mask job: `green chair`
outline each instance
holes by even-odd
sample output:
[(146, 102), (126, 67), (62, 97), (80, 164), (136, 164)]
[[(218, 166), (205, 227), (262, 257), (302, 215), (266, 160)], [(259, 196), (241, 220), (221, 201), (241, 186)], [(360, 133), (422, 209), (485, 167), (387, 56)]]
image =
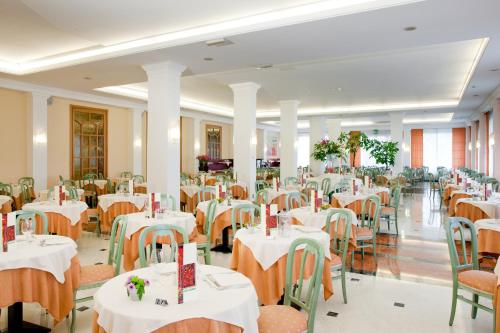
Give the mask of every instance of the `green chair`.
[[(455, 314), (457, 299), (472, 305), (472, 310), (471, 315), (472, 319), (476, 318), (478, 308), (493, 313), (494, 332), (496, 327), (495, 314), (496, 309), (487, 307), (479, 303), (480, 296), (492, 301), (497, 287), (497, 276), (493, 273), (479, 270), (478, 255), (477, 234), (474, 224), (466, 218), (462, 217), (450, 217), (445, 224), (445, 228), (452, 270), (453, 284), (451, 312), (449, 322), (449, 326), (453, 325)], [(459, 289), (472, 293), (472, 300), (458, 294)], [(470, 254), (467, 254), (466, 233), (470, 232)], [(458, 242), (461, 248), (456, 247)]]
[(138, 184), (141, 184), (145, 182), (144, 177), (141, 175), (134, 175), (132, 178), (133, 182)]
[(79, 187), (84, 190), (84, 194), (83, 194), (86, 202), (88, 203), (91, 208), (93, 208), (97, 206), (97, 194), (98, 192), (97, 187), (95, 184), (95, 179), (92, 174), (87, 174), (80, 180), (80, 184)]
[(197, 197), (198, 203), (205, 201), (211, 200), (215, 197), (214, 193), (214, 189), (206, 187), (202, 187), (197, 193)]
[(301, 193), (297, 192), (291, 192), (286, 194), (286, 198), (285, 207), (286, 211), (290, 211), (291, 209), (298, 208), (302, 207), (302, 197)]
[[(376, 195), (371, 195), (362, 202), (362, 211), (360, 220), (361, 226), (356, 228), (356, 248), (361, 249), (362, 256), (362, 260), (364, 260), (364, 249), (372, 247), (375, 260), (376, 258), (376, 237), (379, 227), (379, 218), (381, 206), (380, 197)], [(354, 250), (351, 257), (351, 268), (354, 264)]]
[(442, 207), (442, 205), (444, 201), (444, 195), (445, 189), (449, 181), (446, 177), (439, 177), (439, 181), (438, 179), (439, 184), (440, 202), (440, 210)]
[(256, 192), (258, 192), (265, 189), (269, 187), (266, 181), (264, 180), (256, 180), (255, 184), (255, 188)]
[(129, 185), (128, 181), (121, 181), (116, 187), (116, 191), (119, 192), (124, 193), (128, 193), (129, 191)]
[(106, 179), (103, 173), (101, 172), (99, 172), (98, 175), (98, 179), (101, 180), (105, 180)]
[(227, 186), (228, 184), (228, 177), (224, 175), (217, 175), (216, 178), (216, 182)]
[(29, 185), (26, 183), (22, 183), (20, 184), (21, 190), (21, 196), (22, 204), (31, 203), (32, 201), (32, 196), (31, 194)]
[(400, 197), (401, 189), (402, 188), (398, 185), (390, 189), (390, 201), (388, 206), (381, 207), (381, 218), (386, 219), (389, 232), (390, 230), (390, 221), (394, 221), (396, 229), (396, 234), (399, 235), (398, 226), (398, 212)]
[(13, 191), (12, 186), (11, 184), (1, 183), (0, 184), (0, 195), (12, 196)]
[(267, 204), (269, 201), (269, 194), (267, 189), (264, 189), (260, 190), (256, 193), (255, 204), (259, 205), (260, 204)]
[[(352, 216), (349, 209), (343, 209), (333, 208), (328, 210), (325, 226), (325, 230), (331, 237), (330, 245), (331, 259), (332, 264), (331, 267), (332, 271), (340, 271), (340, 275), (342, 287), (344, 303), (347, 304), (346, 285), (345, 275), (346, 269), (346, 263), (348, 252), (349, 241), (351, 232), (352, 222)], [(343, 225), (339, 222), (344, 221)]]
[(175, 211), (177, 210), (176, 203), (176, 199), (170, 194), (162, 193), (161, 196), (161, 206), (163, 207), (167, 207), (168, 210)]
[[(40, 211), (34, 210), (20, 210), (15, 212), (16, 218), (16, 234), (21, 234), (21, 221), (24, 220), (29, 219), (31, 218), (33, 222), (37, 223), (41, 222), (42, 224), (42, 230), (41, 234), (46, 235), (48, 235), (48, 219), (45, 213)], [(38, 217), (39, 219), (36, 218)]]
[(34, 187), (34, 178), (32, 177), (22, 177), (18, 179), (18, 184), (26, 184), (30, 187)]
[(85, 174), (82, 178), (84, 180), (94, 180), (98, 179), (98, 175), (94, 173), (89, 173)]
[[(72, 333), (75, 331), (76, 313), (76, 304), (82, 302), (93, 300), (93, 296), (88, 296), (83, 298), (77, 299), (77, 291), (92, 289), (102, 286), (107, 281), (120, 273), (124, 239), (128, 221), (126, 215), (120, 215), (115, 218), (113, 222), (109, 242), (109, 250), (108, 261), (106, 265), (98, 265), (82, 266), (80, 272), (80, 287), (74, 291), (74, 305), (72, 310), (70, 330)], [(118, 229), (120, 234), (117, 236)]]
[(311, 190), (315, 190), (317, 192), (319, 188), (319, 186), (318, 182), (314, 181), (308, 181), (306, 184), (305, 189), (307, 193)]
[(77, 187), (77, 185), (75, 181), (73, 180), (63, 180), (61, 184), (66, 187), (70, 186)]
[(321, 182), (321, 188), (324, 194), (326, 194), (330, 193), (331, 181), (331, 179), (329, 178), (324, 178)]
[(206, 214), (205, 215), (204, 233), (202, 234), (198, 233), (196, 239), (197, 247), (198, 251), (202, 252), (204, 257), (205, 262), (206, 266), (211, 264), (211, 243), (212, 225), (215, 219), (215, 214), (218, 203), (217, 200), (211, 200), (208, 205)]
[[(290, 326), (291, 318), (296, 323), (295, 330), (299, 332), (304, 332), (313, 333), (318, 298), (320, 291), (321, 284), (324, 266), (324, 257), (323, 246), (315, 240), (306, 238), (299, 238), (292, 242), (287, 255), (286, 276), (285, 292), (283, 305), (276, 305), (262, 306), (260, 309), (260, 315), (258, 319), (259, 332), (290, 332)], [(308, 255), (310, 260), (315, 264), (308, 284), (304, 293), (305, 266)], [(297, 282), (293, 278), (294, 272), (299, 272)], [(300, 264), (300, 269), (294, 267), (296, 262)], [(305, 246), (301, 253), (296, 250)], [(300, 260), (296, 260), (296, 255), (301, 255)], [(298, 306), (304, 312), (296, 310)]]
[(156, 224), (151, 226), (147, 227), (141, 231), (139, 238), (139, 252), (140, 266), (143, 268), (148, 266), (145, 242), (147, 237), (152, 233), (151, 243), (153, 246), (151, 253), (151, 255), (155, 255), (153, 249), (156, 249), (156, 245), (158, 244), (158, 237), (169, 237), (170, 241), (170, 245), (172, 249), (170, 257), (170, 262), (175, 261), (175, 255), (177, 252), (178, 247), (175, 232), (177, 232), (182, 235), (183, 243), (184, 244), (190, 243), (187, 235), (185, 229), (174, 225), (166, 224)]
[(285, 187), (288, 185), (293, 185), (298, 184), (298, 181), (296, 177), (287, 177), (286, 179), (285, 177), (284, 183)]
[(233, 234), (234, 235), (239, 228), (238, 227), (242, 227), (244, 223), (245, 218), (249, 213), (250, 217), (250, 223), (254, 223), (253, 222), (256, 216), (260, 216), (260, 207), (255, 204), (246, 203), (235, 205), (232, 209), (231, 215), (231, 219)]
[(132, 179), (133, 175), (132, 172), (126, 171), (124, 171), (120, 173), (120, 178), (128, 179)]

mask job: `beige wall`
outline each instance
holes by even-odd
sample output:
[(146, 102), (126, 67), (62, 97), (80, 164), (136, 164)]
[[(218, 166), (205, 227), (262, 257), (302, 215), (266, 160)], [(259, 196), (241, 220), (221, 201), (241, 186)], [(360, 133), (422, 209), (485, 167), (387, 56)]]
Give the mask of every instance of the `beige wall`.
[(131, 171), (133, 167), (132, 144), (130, 138), (132, 134), (132, 111), (128, 109), (113, 107), (91, 103), (69, 100), (61, 98), (53, 98), (53, 102), (48, 108), (48, 187), (52, 186), (57, 183), (60, 174), (66, 179), (70, 177), (70, 105), (89, 106), (87, 107), (99, 108), (108, 110), (108, 177), (112, 178), (118, 176), (121, 171)]
[(0, 182), (4, 182), (8, 183), (15, 182), (21, 177), (28, 176), (27, 171), (27, 120), (28, 94), (23, 92), (5, 89), (0, 88), (0, 142), (2, 142), (2, 151), (0, 154)]
[(193, 133), (194, 129), (194, 119), (187, 117), (181, 117), (182, 119), (181, 138), (182, 136), (181, 157), (181, 172), (191, 173), (195, 171), (195, 160), (196, 158), (194, 148), (194, 137)]
[(230, 124), (220, 123), (208, 121), (201, 121), (200, 130), (201, 130), (200, 137), (201, 146), (200, 149), (200, 154), (206, 154), (206, 125), (214, 125), (222, 127), (221, 146), (221, 159), (229, 159), (233, 158), (233, 126)]

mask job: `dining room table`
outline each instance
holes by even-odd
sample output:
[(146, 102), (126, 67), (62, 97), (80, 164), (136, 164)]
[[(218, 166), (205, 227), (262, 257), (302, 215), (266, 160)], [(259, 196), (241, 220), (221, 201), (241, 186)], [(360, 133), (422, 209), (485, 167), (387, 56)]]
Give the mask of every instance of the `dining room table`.
[(449, 206), (452, 192), (457, 191), (465, 191), (465, 189), (463, 185), (450, 183), (448, 184), (446, 184), (446, 185), (443, 192), (443, 201), (445, 204), (445, 205)]
[(500, 218), (500, 200), (497, 198), (491, 198), (487, 200), (481, 200), (476, 197), (472, 198), (462, 198), (457, 200), (455, 207), (455, 216), (459, 217), (463, 217), (467, 218), (473, 222), (483, 219), (491, 219)]
[(448, 215), (451, 217), (455, 216), (455, 212), (456, 204), (459, 199), (466, 198), (471, 198), (474, 196), (480, 194), (476, 192), (467, 191), (463, 189), (456, 189), (458, 190), (454, 190), (449, 194), (448, 203)]
[[(94, 295), (94, 313), (92, 327), (92, 333), (134, 333), (141, 332), (170, 333), (181, 332), (258, 333), (258, 324), (259, 310), (256, 292), (250, 280), (240, 273), (219, 266), (199, 265), (196, 271), (196, 297), (181, 304), (177, 302), (178, 296), (177, 263), (166, 263), (159, 269), (152, 267), (143, 268), (122, 274), (106, 282)], [(150, 282), (141, 301), (133, 301), (127, 295), (125, 284), (128, 278), (132, 275), (148, 279)], [(159, 300), (163, 301), (161, 305), (157, 304)]]
[[(55, 201), (40, 201), (24, 204), (22, 209), (28, 211), (40, 211), (46, 214), (48, 221), (48, 231), (57, 235), (70, 237), (71, 239), (76, 240), (81, 236), (83, 224), (88, 222), (88, 207), (85, 202), (76, 200), (64, 200), (61, 205)], [(41, 233), (42, 229), (42, 224), (37, 222), (36, 231), (37, 233)], [(40, 219), (37, 215), (37, 220)]]
[(149, 197), (147, 194), (137, 193), (133, 194), (125, 193), (116, 193), (114, 194), (106, 194), (98, 196), (98, 205), (97, 209), (101, 225), (101, 231), (104, 233), (109, 233), (114, 220), (117, 216), (122, 215), (139, 212), (145, 209)]
[[(149, 226), (156, 225), (173, 225), (181, 228), (185, 230), (188, 236), (189, 240), (195, 240), (198, 233), (197, 231), (195, 217), (190, 213), (167, 210), (156, 215), (155, 218), (149, 217), (146, 212), (140, 212), (127, 214), (127, 224), (124, 241), (123, 250), (123, 266), (126, 272), (134, 269), (136, 260), (139, 258), (139, 238), (143, 229)], [(170, 243), (169, 237), (159, 237), (156, 243)], [(182, 237), (179, 233), (175, 232), (176, 241), (181, 244), (183, 240)], [(145, 245), (151, 244), (151, 237), (147, 237), (145, 241)]]
[(286, 202), (288, 194), (297, 193), (301, 194), (301, 191), (297, 189), (291, 189), (289, 190), (285, 188), (280, 187), (279, 189), (267, 188), (268, 198), (266, 204), (276, 204), (278, 208), (278, 211), (282, 211), (286, 210)]
[(11, 196), (4, 195), (0, 195), (0, 214), (4, 214), (9, 213), (13, 210), (12, 209), (13, 200)]
[[(260, 304), (269, 305), (274, 305), (278, 303), (284, 294), (286, 279), (286, 266), (289, 249), (293, 241), (299, 238), (307, 238), (316, 240), (324, 247), (324, 267), (322, 279), (324, 300), (329, 299), (333, 294), (333, 288), (331, 274), (330, 236), (319, 228), (305, 228), (301, 226), (291, 226), (287, 233), (280, 234), (277, 229), (271, 229), (271, 236), (266, 236), (265, 227), (259, 226), (239, 229), (234, 235), (233, 250), (230, 264), (230, 268), (243, 274), (251, 280), (256, 290)], [(308, 257), (305, 264), (304, 277), (309, 278), (312, 274), (314, 265), (311, 257)], [(293, 275), (293, 283), (298, 280), (298, 269)], [(300, 265), (301, 256), (297, 254), (295, 265)], [(299, 248), (298, 252), (303, 251)]]
[[(47, 188), (46, 190), (42, 190), (38, 191), (37, 198), (36, 200), (39, 201), (45, 201), (50, 200), (53, 198), (49, 198), (49, 191)], [(80, 201), (85, 201), (84, 194), (85, 191), (83, 189), (77, 188), (79, 189), (76, 189), (78, 197)], [(66, 197), (69, 197), (69, 191), (65, 190), (64, 192), (65, 192)]]
[(25, 328), (27, 331), (50, 332), (50, 329), (39, 325), (23, 321), (23, 303), (37, 303), (53, 317), (55, 325), (66, 318), (70, 313), (73, 307), (73, 293), (80, 285), (80, 265), (77, 255), (77, 245), (71, 238), (55, 235), (33, 235), (32, 238), (24, 235), (17, 235), (15, 241), (8, 245), (8, 252), (0, 252), (0, 308), (8, 307), (8, 332), (23, 332)]
[(478, 249), (478, 253), (492, 254), (500, 256), (500, 219), (480, 219), (482, 220), (477, 220), (474, 224), (477, 234)]

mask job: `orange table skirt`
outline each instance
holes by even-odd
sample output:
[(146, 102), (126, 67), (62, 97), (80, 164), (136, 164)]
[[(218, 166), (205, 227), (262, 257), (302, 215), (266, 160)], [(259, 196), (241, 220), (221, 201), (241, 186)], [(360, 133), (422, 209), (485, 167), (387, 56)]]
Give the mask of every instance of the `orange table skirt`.
[[(230, 268), (243, 274), (251, 280), (256, 290), (260, 303), (267, 305), (273, 305), (278, 303), (284, 293), (286, 278), (286, 268), (287, 254), (282, 257), (268, 269), (264, 271), (253, 255), (252, 251), (236, 238), (233, 243), (233, 249)], [(330, 267), (330, 260), (325, 257), (322, 281), (324, 289), (324, 299), (327, 300), (333, 295), (333, 288)], [(309, 256), (306, 262), (305, 278), (309, 278), (312, 273), (314, 263)], [(293, 281), (297, 281), (300, 269), (300, 262), (301, 256), (295, 255), (296, 261), (294, 267), (294, 276)]]
[[(155, 333), (196, 333), (200, 332), (207, 333), (243, 333), (243, 328), (224, 322), (212, 320), (204, 318), (192, 318), (172, 323), (152, 332)], [(98, 314), (94, 311), (92, 329), (92, 333), (107, 333), (98, 323)]]
[[(87, 210), (86, 210), (80, 214), (80, 220), (76, 225), (72, 225), (70, 220), (66, 217), (58, 213), (50, 212), (46, 213), (48, 220), (48, 232), (57, 234), (57, 235), (69, 237), (76, 241), (81, 235), (83, 223), (88, 223), (88, 217)], [(35, 232), (39, 234), (42, 232), (42, 226), (41, 219), (37, 216), (37, 222)]]
[[(345, 208), (352, 210), (356, 215), (360, 215), (362, 212), (362, 200), (357, 200), (347, 205)], [(338, 201), (335, 197), (332, 197), (332, 201), (331, 203), (332, 207), (337, 208), (342, 208)]]
[(458, 193), (449, 199), (448, 213), (450, 217), (454, 216), (455, 214), (455, 210), (456, 202), (461, 198), (470, 198), (471, 196), (470, 194), (462, 193)]
[[(227, 227), (233, 226), (232, 225), (231, 217), (232, 213), (232, 209), (230, 209), (221, 214), (216, 217), (212, 225), (211, 242), (212, 244), (215, 243), (216, 239), (222, 235), (222, 231)], [(204, 233), (205, 219), (204, 212), (198, 209), (196, 216), (196, 223), (198, 228), (198, 232)], [(250, 214), (245, 214), (243, 223), (249, 222), (250, 218)], [(239, 213), (236, 213), (237, 222), (239, 222)]]
[(143, 186), (137, 186), (135, 187), (134, 188), (134, 193), (138, 193), (145, 194), (149, 193), (147, 191), (147, 187)]
[(491, 218), (479, 208), (469, 203), (465, 202), (461, 202), (456, 205), (455, 212), (455, 216), (461, 217), (465, 217), (474, 222), (481, 219), (486, 219)]
[(478, 253), (489, 253), (496, 254), (500, 255), (500, 232), (494, 230), (484, 229), (479, 229), (477, 234), (478, 242)]
[(105, 213), (99, 205), (98, 208), (98, 213), (101, 224), (101, 231), (104, 233), (109, 233), (111, 229), (112, 224), (116, 216), (122, 215), (139, 212), (143, 210), (138, 209), (133, 203), (127, 202), (114, 202)]
[(6, 214), (12, 212), (12, 200), (9, 201), (3, 204), (0, 208), (0, 213), (2, 214)]
[(185, 211), (188, 212), (194, 212), (196, 209), (198, 202), (197, 196), (196, 194), (192, 197), (188, 197), (185, 192), (184, 193), (181, 189), (180, 194), (180, 202), (184, 204), (185, 204)]
[(43, 308), (47, 309), (49, 313), (54, 319), (56, 323), (64, 319), (70, 312), (73, 307), (73, 291), (79, 287), (80, 283), (80, 264), (78, 259), (75, 255), (72, 259), (70, 268), (64, 273), (65, 279), (64, 284), (60, 284), (51, 273), (35, 269), (27, 268), (0, 271), (0, 284), (1, 288), (0, 297), (0, 308), (6, 307), (12, 305), (17, 302), (31, 303), (35, 302), (40, 304)]
[[(139, 238), (141, 233), (144, 228), (142, 228), (132, 234), (130, 239), (125, 237), (124, 241), (123, 252), (123, 266), (126, 271), (130, 271), (135, 269), (135, 262), (139, 257)], [(170, 244), (170, 240), (168, 236), (158, 237), (157, 240), (158, 243)], [(175, 234), (177, 243), (183, 244), (183, 239), (181, 234), (175, 231), (174, 230)], [(197, 230), (195, 227), (189, 236), (189, 240), (195, 239), (197, 235)], [(146, 238), (145, 242), (145, 246), (151, 244), (152, 234)]]
[(233, 198), (237, 198), (241, 200), (245, 200), (248, 198), (248, 194), (246, 190), (246, 189), (241, 186), (237, 185), (235, 185), (231, 187), (231, 193), (233, 197)]

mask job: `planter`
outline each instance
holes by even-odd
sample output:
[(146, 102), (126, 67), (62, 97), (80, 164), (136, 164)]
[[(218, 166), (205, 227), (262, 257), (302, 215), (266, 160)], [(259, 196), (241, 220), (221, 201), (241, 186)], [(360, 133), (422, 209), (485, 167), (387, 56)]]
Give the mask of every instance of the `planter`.
[(130, 300), (135, 301), (140, 301), (139, 297), (137, 293), (137, 290), (135, 289), (131, 290), (128, 290), (127, 292), (130, 299)]
[(208, 172), (208, 162), (203, 160), (200, 160), (199, 163), (199, 171), (202, 172)]

